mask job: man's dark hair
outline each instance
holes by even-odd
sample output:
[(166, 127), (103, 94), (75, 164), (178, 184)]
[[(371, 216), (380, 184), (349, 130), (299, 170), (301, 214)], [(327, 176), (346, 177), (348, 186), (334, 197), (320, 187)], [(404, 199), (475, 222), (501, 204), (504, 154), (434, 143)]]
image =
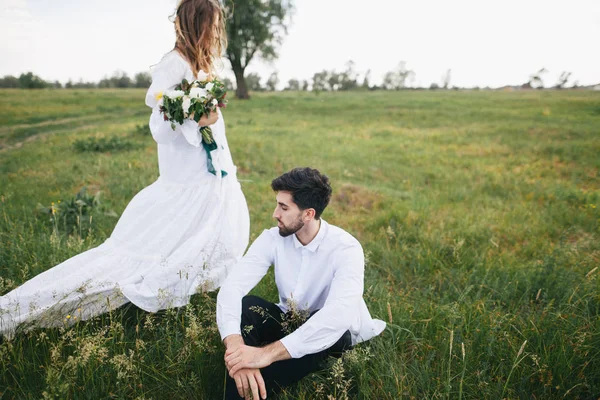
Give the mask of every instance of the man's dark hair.
[(272, 181), (271, 186), (274, 191), (286, 191), (291, 193), (293, 201), (302, 211), (312, 207), (315, 211), (315, 219), (319, 219), (322, 213), (330, 201), (332, 190), (328, 177), (317, 170), (318, 169), (304, 168), (296, 168), (276, 178)]

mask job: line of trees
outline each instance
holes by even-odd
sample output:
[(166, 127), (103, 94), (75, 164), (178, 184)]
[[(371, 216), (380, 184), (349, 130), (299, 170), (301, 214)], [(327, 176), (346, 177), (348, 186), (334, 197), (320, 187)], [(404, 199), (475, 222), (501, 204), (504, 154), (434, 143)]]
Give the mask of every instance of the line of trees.
[[(544, 89), (544, 80), (543, 76), (549, 71), (544, 67), (536, 72), (530, 75), (528, 82), (524, 83), (520, 88), (527, 89)], [(559, 77), (556, 83), (552, 88), (555, 89), (564, 89), (569, 81), (571, 77), (572, 73), (567, 71), (563, 71)], [(578, 81), (574, 81), (571, 87), (578, 87)]]
[(0, 88), (40, 89), (49, 88), (142, 88), (149, 88), (151, 81), (151, 75), (146, 72), (137, 73), (132, 79), (128, 74), (122, 71), (115, 71), (111, 77), (107, 76), (98, 82), (86, 82), (82, 80), (75, 82), (70, 80), (63, 85), (58, 81), (51, 82), (44, 80), (31, 72), (24, 73), (17, 77), (9, 75), (0, 78)]
[[(334, 70), (324, 70), (314, 73), (312, 78), (303, 80), (292, 78), (284, 86), (283, 91), (311, 91), (315, 92), (328, 91), (369, 90), (438, 89), (459, 89), (451, 86), (451, 72), (449, 68), (441, 77), (440, 83), (434, 82), (427, 88), (414, 86), (416, 72), (408, 68), (406, 62), (400, 62), (396, 68), (384, 74), (383, 80), (378, 84), (372, 84), (370, 69), (363, 74), (356, 72), (354, 61), (348, 61), (341, 73)], [(22, 74), (18, 77), (6, 76), (0, 79), (0, 88), (39, 89), (50, 88), (148, 88), (151, 83), (151, 74), (144, 72), (136, 73), (132, 79), (124, 71), (117, 71), (111, 75), (104, 78), (98, 82), (69, 81), (63, 85), (57, 81), (53, 82), (45, 81), (31, 72)], [(263, 84), (263, 78), (258, 74), (253, 72), (244, 76), (245, 92), (276, 91), (280, 85), (280, 80), (277, 72), (271, 73)], [(544, 89), (543, 77), (548, 71), (543, 68), (530, 76), (529, 81), (523, 84), (509, 87), (524, 89)], [(564, 89), (569, 83), (571, 72), (563, 71), (553, 89)], [(228, 78), (222, 78), (229, 92), (235, 90), (239, 87)], [(575, 80), (570, 87), (577, 88), (579, 83)]]

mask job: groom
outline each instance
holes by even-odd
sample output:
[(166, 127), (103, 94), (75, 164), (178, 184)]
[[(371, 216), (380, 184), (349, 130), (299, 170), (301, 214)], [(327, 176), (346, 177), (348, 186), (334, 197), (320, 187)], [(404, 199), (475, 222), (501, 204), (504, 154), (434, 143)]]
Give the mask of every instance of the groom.
[[(322, 367), (328, 356), (339, 356), (353, 345), (378, 335), (385, 327), (385, 322), (372, 319), (363, 299), (364, 257), (360, 243), (345, 231), (324, 221), (320, 216), (329, 202), (332, 190), (327, 177), (314, 168), (296, 168), (273, 180), (271, 186), (276, 193), (276, 206), (273, 216), (278, 222), (277, 227), (262, 232), (227, 278), (218, 295), (217, 304), (217, 324), (226, 348), (225, 361), (229, 374), (226, 387), (227, 399), (249, 398), (251, 393), (255, 399), (274, 393)], [(255, 296), (246, 295), (264, 276), (272, 264), (274, 266), (275, 278), (279, 294), (279, 303), (275, 304)]]

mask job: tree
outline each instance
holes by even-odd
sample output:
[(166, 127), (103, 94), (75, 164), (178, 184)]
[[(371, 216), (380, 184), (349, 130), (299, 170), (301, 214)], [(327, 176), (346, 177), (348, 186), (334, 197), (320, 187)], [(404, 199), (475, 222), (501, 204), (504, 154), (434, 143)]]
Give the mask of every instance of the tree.
[(283, 90), (299, 91), (300, 89), (300, 82), (296, 79), (290, 79), (285, 89)]
[(442, 85), (443, 89), (449, 89), (451, 78), (451, 69), (448, 69), (444, 75), (442, 77)]
[(96, 83), (92, 82), (84, 82), (83, 79), (79, 78), (81, 79), (76, 83), (71, 83), (71, 87), (73, 88), (80, 89), (86, 89), (95, 88), (99, 86)]
[(293, 10), (292, 0), (225, 0), (226, 16), (226, 25), (228, 40), (226, 55), (230, 62), (235, 75), (237, 87), (236, 96), (241, 99), (249, 99), (248, 88), (245, 76), (245, 71), (248, 65), (255, 56), (259, 56), (268, 61), (277, 58), (276, 48), (281, 42), (283, 37), (287, 32), (286, 23)]
[(14, 76), (8, 75), (7, 75), (2, 78), (0, 78), (0, 88), (19, 88), (20, 84), (19, 79)]
[(365, 73), (363, 81), (361, 85), (362, 88), (368, 90), (370, 89), (370, 79), (371, 71), (370, 69)]
[(339, 75), (339, 90), (352, 90), (358, 87), (357, 79), (358, 75), (355, 70), (355, 65), (354, 61), (350, 60), (346, 63), (346, 70)]
[(232, 81), (228, 78), (226, 77), (221, 80), (223, 84), (224, 84), (227, 91), (231, 91), (235, 89), (235, 88)]
[(308, 80), (304, 80), (302, 81), (302, 85), (301, 89), (304, 91), (308, 91), (309, 85), (309, 84)]
[(339, 90), (341, 77), (342, 76), (333, 70), (327, 74), (327, 82), (331, 91)]
[(386, 90), (398, 90), (402, 89), (406, 87), (406, 81), (409, 79), (413, 79), (415, 75), (414, 71), (410, 70), (406, 68), (406, 62), (401, 61), (396, 69), (392, 71), (387, 72), (384, 77), (383, 86)]
[(122, 88), (127, 88), (132, 86), (132, 82), (128, 75), (123, 71), (116, 71), (111, 78), (112, 83), (113, 81), (113, 86), (111, 87)]
[(140, 72), (135, 75), (134, 79), (135, 81), (134, 86), (137, 88), (149, 88), (151, 84), (152, 78), (151, 80), (151, 75), (147, 72)]
[(543, 82), (542, 75), (548, 72), (544, 67), (538, 71), (530, 76), (529, 83), (528, 81), (529, 87), (534, 88), (542, 89), (544, 86), (543, 87)]
[(279, 78), (277, 72), (273, 72), (269, 77), (266, 83), (266, 89), (269, 91), (276, 91), (276, 88), (279, 82)]
[(247, 89), (253, 91), (263, 91), (264, 89), (261, 85), (260, 80), (261, 82), (261, 77), (256, 73), (250, 73), (245, 79), (245, 80), (247, 84)]
[(19, 80), (20, 88), (25, 89), (39, 89), (48, 87), (48, 83), (46, 82), (38, 76), (33, 74), (32, 72), (28, 72), (28, 73), (20, 75)]
[(134, 84), (127, 74), (123, 71), (118, 71), (114, 72), (112, 76), (109, 78), (105, 76), (97, 85), (100, 88), (124, 88), (133, 87)]
[(563, 71), (560, 76), (558, 81), (556, 85), (556, 89), (563, 89), (568, 81), (572, 73), (571, 72)]
[(325, 70), (322, 71), (314, 74), (312, 79), (313, 81), (312, 90), (316, 92), (319, 92), (327, 89), (328, 77), (328, 72)]

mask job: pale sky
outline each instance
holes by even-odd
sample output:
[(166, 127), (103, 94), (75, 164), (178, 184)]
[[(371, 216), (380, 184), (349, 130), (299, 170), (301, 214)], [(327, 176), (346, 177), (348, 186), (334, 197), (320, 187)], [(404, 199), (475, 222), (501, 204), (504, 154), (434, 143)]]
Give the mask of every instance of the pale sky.
[[(440, 83), (445, 70), (452, 69), (451, 84), (464, 87), (521, 84), (528, 80), (528, 76), (544, 66), (549, 72), (544, 76), (545, 86), (553, 86), (562, 71), (572, 71), (572, 80), (584, 85), (600, 83), (600, 0), (508, 0), (498, 1), (474, 0), (368, 0), (295, 0), (295, 10), (289, 32), (280, 48), (280, 57), (269, 65), (254, 59), (247, 72), (258, 72), (265, 80), (271, 72), (278, 71), (282, 88), (289, 78), (310, 79), (314, 73), (326, 69), (341, 72), (348, 60), (354, 60), (358, 73), (371, 69), (371, 83), (381, 83), (384, 74), (403, 61), (417, 74), (413, 85), (428, 86), (433, 82)], [(140, 71), (146, 71), (173, 47), (173, 24), (168, 20), (177, 2), (172, 0), (0, 0), (0, 76), (15, 75), (30, 71), (47, 80), (97, 81), (117, 70), (123, 70), (131, 76)], [(226, 60), (223, 75), (233, 77)]]

